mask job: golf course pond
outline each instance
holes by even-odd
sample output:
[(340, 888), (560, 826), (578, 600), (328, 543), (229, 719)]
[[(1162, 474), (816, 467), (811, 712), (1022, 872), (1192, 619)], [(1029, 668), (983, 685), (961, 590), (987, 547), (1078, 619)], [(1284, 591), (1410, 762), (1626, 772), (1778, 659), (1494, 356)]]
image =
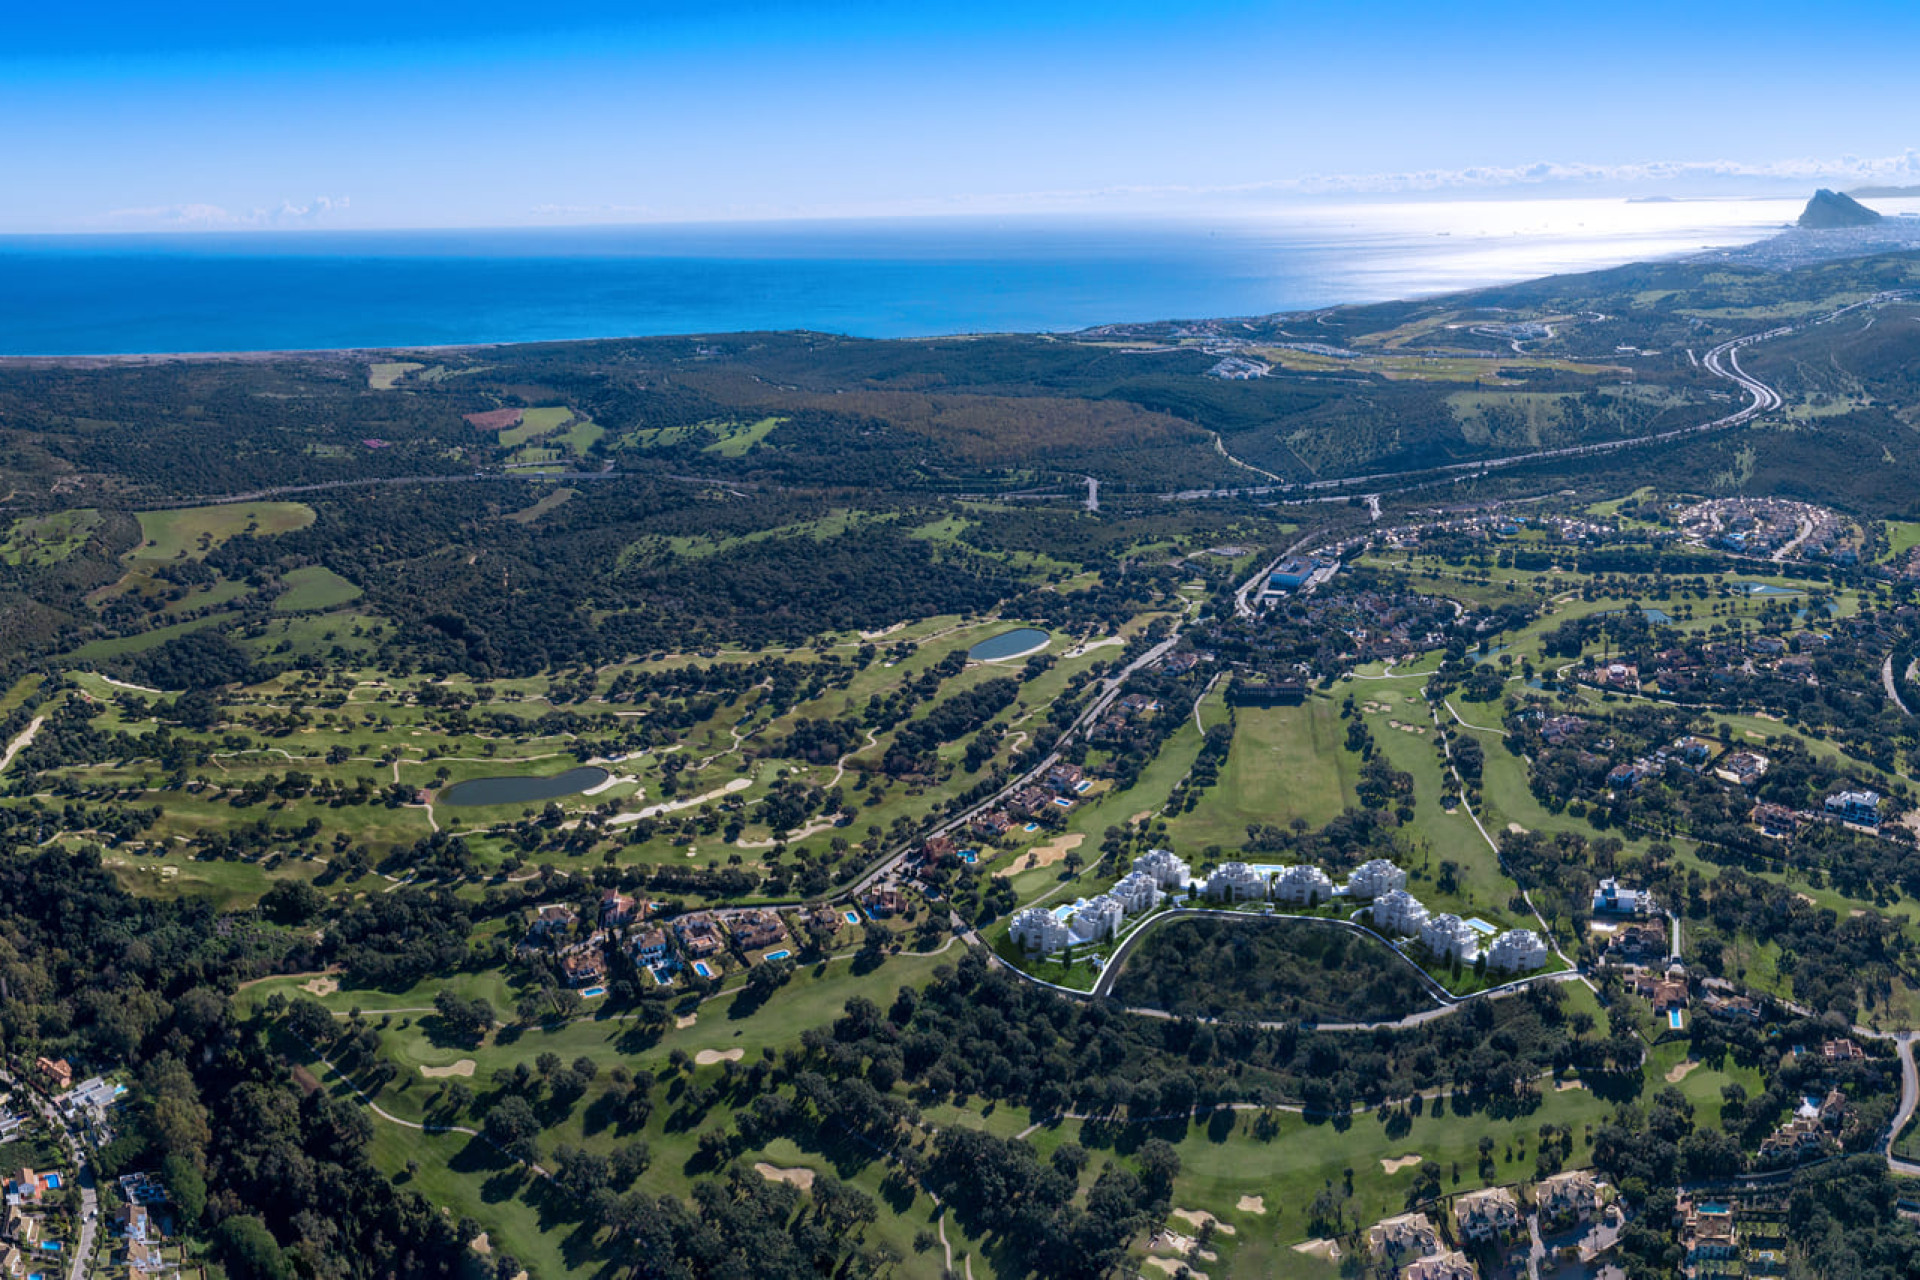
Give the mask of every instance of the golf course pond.
[(993, 636), (974, 645), (968, 651), (968, 658), (973, 661), (990, 662), (1023, 656), (1043, 650), (1051, 641), (1049, 632), (1035, 628), (1020, 628)]
[(551, 777), (529, 776), (501, 776), (470, 779), (453, 785), (438, 797), (438, 803), (453, 806), (476, 806), (543, 802), (589, 790), (610, 778), (608, 770), (595, 766), (581, 766)]

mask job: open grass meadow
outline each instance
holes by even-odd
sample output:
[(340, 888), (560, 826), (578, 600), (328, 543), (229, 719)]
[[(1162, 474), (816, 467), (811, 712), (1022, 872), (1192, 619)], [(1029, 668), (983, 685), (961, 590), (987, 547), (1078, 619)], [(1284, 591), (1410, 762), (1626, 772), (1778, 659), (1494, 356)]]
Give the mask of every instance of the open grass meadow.
[(268, 536), (308, 527), (316, 517), (312, 507), (296, 502), (249, 502), (138, 513), (143, 542), (129, 554), (128, 560), (162, 562), (180, 559), (200, 559), (213, 548), (237, 536)]
[[(1245, 844), (1248, 824), (1285, 825), (1296, 817), (1318, 827), (1354, 803), (1360, 760), (1345, 749), (1345, 723), (1340, 720), (1337, 703), (1323, 695), (1313, 695), (1299, 706), (1234, 708), (1235, 739), (1217, 784), (1206, 792), (1196, 810), (1169, 821), (1168, 831), (1182, 855), (1196, 855), (1215, 845), (1230, 853)], [(1202, 720), (1212, 724), (1224, 711), (1224, 698), (1216, 692), (1201, 707)]]
[(362, 593), (359, 587), (325, 566), (311, 566), (289, 571), (281, 577), (285, 589), (274, 600), (273, 608), (278, 612), (298, 612), (333, 609), (359, 598)]

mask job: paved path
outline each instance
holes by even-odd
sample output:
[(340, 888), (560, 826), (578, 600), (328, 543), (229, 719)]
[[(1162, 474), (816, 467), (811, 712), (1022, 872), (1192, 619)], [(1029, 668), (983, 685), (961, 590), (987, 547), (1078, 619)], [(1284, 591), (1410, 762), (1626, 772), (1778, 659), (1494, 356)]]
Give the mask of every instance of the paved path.
[(0, 756), (0, 774), (6, 770), (21, 751), (31, 744), (47, 718), (42, 715), (34, 718), (27, 727), (8, 744), (4, 756)]
[(1913, 1033), (1904, 1033), (1896, 1038), (1896, 1050), (1902, 1066), (1902, 1100), (1889, 1129), (1885, 1151), (1888, 1163), (1893, 1172), (1909, 1176), (1920, 1176), (1920, 1164), (1900, 1159), (1893, 1154), (1893, 1145), (1914, 1115), (1916, 1105), (1920, 1103), (1920, 1068), (1916, 1068)]
[(1889, 653), (1883, 662), (1881, 669), (1881, 679), (1889, 700), (1904, 714), (1911, 715), (1911, 711), (1906, 705), (1900, 695), (1893, 667), (1893, 654)]

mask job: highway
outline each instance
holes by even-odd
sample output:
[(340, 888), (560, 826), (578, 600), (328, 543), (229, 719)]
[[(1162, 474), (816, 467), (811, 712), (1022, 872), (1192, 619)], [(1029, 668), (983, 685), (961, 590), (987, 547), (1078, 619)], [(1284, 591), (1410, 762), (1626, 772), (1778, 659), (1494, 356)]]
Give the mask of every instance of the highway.
[[(1738, 386), (1750, 398), (1742, 408), (1709, 421), (1642, 436), (1530, 452), (1411, 471), (1284, 483), (1245, 488), (1187, 490), (1163, 496), (1172, 501), (1232, 497), (1278, 497), (1356, 488), (1395, 492), (1390, 486), (1398, 481), (1403, 488), (1423, 487), (1444, 476), (1465, 477), (1542, 461), (1596, 456), (1740, 426), (1782, 406), (1782, 398), (1773, 388), (1742, 370), (1738, 353), (1749, 346), (1783, 337), (1811, 325), (1828, 323), (1858, 309), (1880, 305), (1910, 296), (1914, 290), (1887, 291), (1843, 307), (1800, 325), (1785, 325), (1721, 342), (1700, 358), (1700, 364), (1711, 373)], [(1429, 478), (1420, 485), (1407, 483), (1421, 476)]]

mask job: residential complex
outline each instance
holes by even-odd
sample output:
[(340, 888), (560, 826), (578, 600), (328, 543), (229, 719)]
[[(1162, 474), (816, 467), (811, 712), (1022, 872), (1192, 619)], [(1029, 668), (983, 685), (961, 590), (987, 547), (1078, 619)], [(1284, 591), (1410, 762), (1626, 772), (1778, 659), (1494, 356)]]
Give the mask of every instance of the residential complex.
[(1504, 933), (1495, 939), (1486, 952), (1489, 969), (1504, 972), (1528, 972), (1544, 967), (1548, 956), (1548, 947), (1544, 940), (1532, 930), (1516, 929)]
[(1186, 889), (1192, 877), (1191, 866), (1170, 851), (1163, 849), (1152, 849), (1148, 853), (1135, 858), (1132, 869), (1136, 873), (1151, 876), (1159, 889), (1169, 892)]

